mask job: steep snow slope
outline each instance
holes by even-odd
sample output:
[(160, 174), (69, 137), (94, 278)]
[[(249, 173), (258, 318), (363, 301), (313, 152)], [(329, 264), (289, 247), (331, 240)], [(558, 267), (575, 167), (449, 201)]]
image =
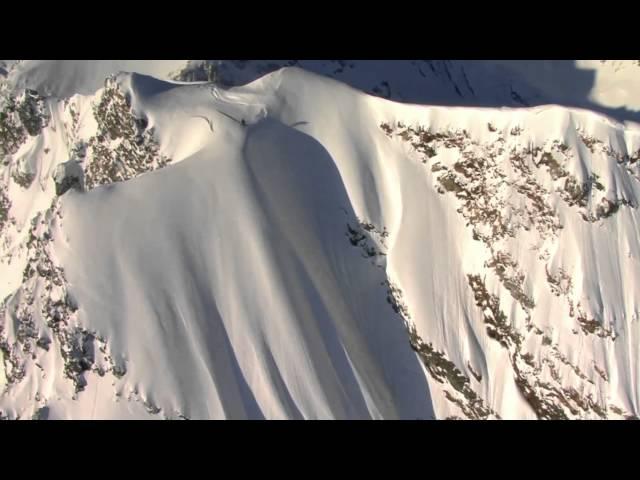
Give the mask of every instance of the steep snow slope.
[[(366, 95), (339, 82), (291, 67), (259, 78), (246, 86), (226, 89), (207, 84), (170, 83), (139, 74), (122, 74), (93, 95), (48, 101), (48, 123), (10, 154), (3, 172), (9, 205), (2, 261), (4, 326), (1, 334), (7, 386), (0, 408), (8, 418), (393, 418), (622, 418), (638, 415), (638, 306), (635, 298), (639, 273), (638, 213), (640, 130), (622, 126), (592, 112), (552, 106), (523, 109), (449, 108), (399, 104)], [(51, 178), (58, 165), (70, 159), (83, 167), (85, 177), (56, 200), (56, 186)], [(39, 182), (14, 180), (23, 163)]]

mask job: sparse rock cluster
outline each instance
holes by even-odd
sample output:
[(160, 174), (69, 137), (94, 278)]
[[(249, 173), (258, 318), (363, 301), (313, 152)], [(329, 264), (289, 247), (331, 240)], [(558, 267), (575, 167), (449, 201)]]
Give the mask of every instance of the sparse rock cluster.
[[(64, 272), (58, 265), (52, 253), (52, 234), (61, 214), (55, 198), (51, 207), (33, 218), (24, 244), (11, 247), (25, 250), (27, 257), (21, 286), (0, 303), (0, 348), (6, 380), (5, 392), (24, 380), (28, 371), (44, 376), (43, 359), (48, 356), (58, 356), (64, 375), (73, 385), (77, 394), (86, 387), (86, 372), (94, 372), (101, 376), (109, 373), (118, 379), (127, 373), (125, 365), (111, 356), (106, 340), (97, 333), (83, 328), (77, 321), (77, 306), (69, 291)], [(125, 180), (167, 165), (170, 160), (162, 155), (145, 118), (134, 115), (129, 101), (113, 77), (106, 81), (104, 92), (94, 105), (93, 112), (98, 128), (96, 134), (87, 140), (80, 136), (80, 114), (73, 99), (64, 101), (65, 108), (71, 118), (71, 125), (64, 124), (70, 143), (69, 160), (56, 166), (52, 175), (57, 197), (72, 189), (81, 191), (105, 184)], [(0, 103), (0, 155), (10, 167), (10, 178), (26, 190), (35, 179), (27, 167), (12, 158), (29, 136), (37, 136), (49, 123), (48, 107), (44, 98), (33, 91), (27, 90), (20, 95), (10, 95), (3, 91)], [(15, 222), (10, 213), (11, 203), (4, 185), (0, 184), (0, 233), (9, 222)], [(45, 418), (48, 414), (46, 393), (37, 391), (38, 406), (33, 418)], [(149, 413), (158, 413), (158, 407), (148, 404)], [(8, 242), (9, 238), (3, 235), (3, 242)]]
[[(471, 380), (454, 363), (447, 358), (444, 352), (436, 350), (431, 343), (425, 343), (419, 335), (411, 319), (409, 308), (403, 298), (402, 289), (385, 275), (385, 279), (381, 284), (386, 290), (386, 300), (393, 310), (401, 319), (407, 331), (411, 347), (419, 356), (425, 367), (435, 381), (446, 386), (444, 393), (447, 400), (458, 406), (466, 418), (477, 419), (500, 418), (495, 412), (486, 406), (481, 398), (474, 391), (471, 387)], [(384, 240), (390, 235), (385, 228), (380, 229), (371, 223), (358, 220), (357, 225), (353, 226), (347, 222), (347, 236), (352, 245), (361, 248), (363, 258), (367, 259), (387, 255), (379, 249), (386, 248)], [(469, 368), (477, 382), (481, 381), (482, 377)], [(372, 264), (383, 270), (385, 264), (377, 264)]]
[[(575, 365), (571, 363), (568, 359), (542, 330), (534, 328), (532, 333), (542, 339), (536, 360), (533, 354), (525, 351), (524, 344), (525, 337), (509, 324), (507, 317), (500, 308), (498, 297), (488, 292), (479, 275), (468, 275), (469, 283), (474, 295), (477, 306), (482, 309), (488, 335), (499, 342), (508, 351), (515, 378), (516, 385), (539, 419), (602, 418), (610, 418), (616, 415), (625, 417), (629, 416), (620, 407), (606, 404), (606, 385), (600, 388)], [(567, 387), (560, 373), (561, 368), (565, 375), (575, 375), (578, 388)], [(594, 371), (607, 383), (606, 374), (594, 363)]]
[[(489, 293), (479, 274), (467, 275), (477, 305), (482, 311), (488, 335), (508, 351), (517, 387), (539, 418), (543, 419), (628, 417), (622, 409), (606, 402), (606, 373), (594, 363), (594, 376), (601, 379), (603, 384), (598, 385), (567, 358), (544, 332), (530, 321), (531, 312), (535, 307), (535, 300), (526, 288), (526, 275), (510, 252), (509, 246), (528, 232), (535, 231), (541, 241), (536, 248), (540, 251), (539, 260), (547, 261), (548, 252), (563, 228), (552, 201), (555, 194), (570, 207), (577, 208), (584, 221), (595, 222), (614, 215), (622, 205), (638, 208), (626, 199), (610, 200), (606, 198), (606, 189), (594, 172), (583, 184), (565, 167), (573, 153), (568, 146), (557, 140), (540, 146), (517, 141), (509, 148), (510, 142), (490, 123), (487, 128), (497, 138), (489, 145), (473, 140), (467, 131), (434, 132), (422, 126), (391, 125), (383, 123), (380, 128), (391, 138), (397, 137), (410, 144), (423, 164), (430, 164), (440, 193), (450, 193), (458, 199), (460, 206), (456, 211), (465, 219), (474, 239), (483, 242), (492, 256), (486, 264), (525, 313), (527, 320), (526, 330), (520, 333), (501, 309), (499, 296)], [(547, 278), (552, 294), (566, 298), (570, 311), (583, 333), (606, 339), (615, 339), (615, 332), (584, 313), (579, 304), (574, 305), (571, 277), (564, 270), (552, 275), (547, 267)], [(530, 335), (540, 338), (540, 349), (536, 358), (524, 348)], [(538, 169), (545, 169), (554, 184), (554, 190), (550, 190), (541, 184), (536, 175)], [(457, 149), (456, 159), (449, 164), (437, 160), (442, 149)], [(561, 371), (577, 376), (578, 389), (563, 386)], [(592, 151), (599, 144), (595, 139), (582, 137), (584, 144)], [(600, 203), (592, 210), (590, 200), (597, 190), (601, 196)], [(521, 137), (524, 131), (519, 125), (509, 131), (511, 137)], [(417, 349), (429, 357), (430, 350), (416, 340)], [(468, 418), (479, 418), (468, 406), (463, 411)], [(623, 157), (617, 163), (632, 163), (632, 156)], [(613, 154), (603, 148), (603, 153)]]
[(176, 81), (189, 82), (215, 82), (219, 80), (220, 75), (216, 64), (211, 61), (190, 61), (183, 69), (171, 75), (171, 78)]
[[(408, 325), (411, 346), (419, 355), (425, 367), (435, 381), (450, 386), (453, 390), (445, 389), (444, 394), (447, 400), (458, 406), (467, 419), (482, 419), (501, 418), (493, 410), (485, 405), (482, 399), (470, 386), (470, 379), (459, 370), (454, 363), (447, 359), (444, 353), (434, 349), (431, 343), (425, 343), (418, 334), (414, 325)], [(475, 374), (476, 381), (481, 381), (481, 376)]]
[[(0, 303), (0, 348), (3, 352), (4, 366), (8, 390), (23, 380), (27, 369), (38, 368), (45, 375), (40, 363), (46, 355), (60, 355), (64, 375), (73, 383), (76, 393), (82, 391), (86, 385), (85, 371), (93, 371), (100, 375), (110, 372), (117, 377), (125, 373), (125, 367), (115, 362), (109, 353), (106, 341), (97, 334), (81, 327), (77, 322), (77, 306), (69, 292), (64, 272), (56, 263), (51, 250), (53, 225), (60, 214), (55, 201), (51, 208), (33, 219), (26, 244), (27, 254), (27, 264), (23, 274), (23, 282), (19, 289)], [(47, 399), (38, 392), (43, 408)]]
[[(87, 191), (97, 186), (127, 180), (147, 172), (166, 166), (171, 160), (159, 153), (159, 148), (154, 138), (153, 128), (148, 128), (148, 121), (143, 117), (136, 117), (131, 108), (130, 101), (122, 92), (114, 78), (109, 78), (106, 83), (101, 98), (94, 106), (94, 116), (98, 124), (98, 133), (88, 141), (86, 148), (85, 185)], [(79, 144), (78, 149), (82, 150), (83, 146)]]
[(33, 90), (27, 89), (18, 95), (8, 92), (4, 89), (0, 89), (0, 159), (5, 165), (8, 161), (7, 156), (15, 154), (29, 136), (36, 136), (47, 126), (50, 116), (45, 98)]
[(6, 223), (9, 219), (9, 211), (11, 203), (6, 193), (5, 192), (5, 188), (0, 184), (0, 234), (1, 234)]

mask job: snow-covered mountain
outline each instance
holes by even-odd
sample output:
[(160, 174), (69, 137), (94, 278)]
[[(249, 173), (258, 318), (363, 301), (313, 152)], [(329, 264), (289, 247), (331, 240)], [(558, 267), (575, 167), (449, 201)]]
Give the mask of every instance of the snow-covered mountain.
[(639, 61), (614, 62), (348, 61), (175, 61), (0, 61), (0, 357), (0, 418), (31, 418), (296, 418), (478, 418), (637, 418), (640, 408), (640, 327), (637, 289), (640, 284), (638, 209), (640, 195)]

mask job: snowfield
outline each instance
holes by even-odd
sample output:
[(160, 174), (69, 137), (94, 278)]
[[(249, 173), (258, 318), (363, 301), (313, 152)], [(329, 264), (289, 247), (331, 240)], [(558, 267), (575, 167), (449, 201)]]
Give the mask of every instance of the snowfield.
[[(0, 296), (1, 417), (63, 419), (495, 419), (636, 418), (640, 410), (639, 318), (640, 256), (640, 127), (631, 116), (616, 118), (601, 112), (622, 107), (633, 113), (639, 105), (636, 64), (580, 63), (598, 71), (592, 97), (578, 109), (552, 103), (531, 107), (434, 106), (398, 102), (363, 92), (359, 83), (372, 76), (373, 64), (343, 68), (354, 71), (347, 83), (294, 65), (261, 74), (227, 63), (227, 72), (243, 71), (250, 83), (233, 87), (198, 77), (200, 64), (186, 61), (81, 63), (61, 61), (10, 63), (1, 63), (8, 79), (0, 92)], [(540, 98), (571, 98), (542, 75), (529, 73), (523, 63), (503, 66), (523, 77)], [(485, 90), (493, 95), (500, 87), (488, 80)], [(468, 74), (488, 67), (464, 64)]]

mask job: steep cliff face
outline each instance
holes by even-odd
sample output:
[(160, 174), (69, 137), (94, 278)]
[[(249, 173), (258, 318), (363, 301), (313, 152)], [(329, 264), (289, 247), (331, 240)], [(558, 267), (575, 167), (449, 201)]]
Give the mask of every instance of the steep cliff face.
[[(59, 97), (24, 89), (29, 66), (9, 65), (0, 111), (0, 243), (0, 345), (4, 382), (0, 405), (2, 418), (635, 418), (638, 414), (638, 307), (636, 299), (640, 252), (637, 218), (640, 189), (640, 129), (632, 123), (620, 124), (598, 113), (556, 106), (510, 109), (408, 105), (366, 94), (338, 81), (293, 67), (264, 74), (246, 86), (224, 87), (225, 68), (175, 62), (168, 71), (179, 83), (138, 74), (111, 75), (98, 91)], [(227, 72), (255, 66), (227, 63)], [(345, 61), (342, 70), (359, 70)]]

